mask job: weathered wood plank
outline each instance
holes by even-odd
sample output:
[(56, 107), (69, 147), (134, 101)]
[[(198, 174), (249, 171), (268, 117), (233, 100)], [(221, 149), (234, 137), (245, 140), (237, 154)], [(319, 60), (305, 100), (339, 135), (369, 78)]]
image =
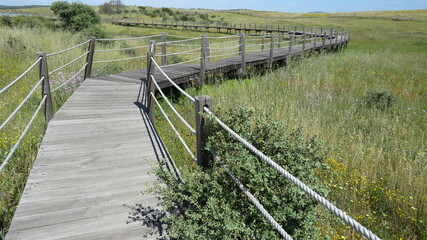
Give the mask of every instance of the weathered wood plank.
[[(109, 76), (104, 79), (87, 79), (56, 114), (47, 130), (7, 236), (7, 239), (97, 239), (101, 237), (123, 239), (142, 238), (151, 230), (140, 223), (127, 224), (131, 210), (123, 205), (134, 206), (141, 203), (146, 207), (155, 207), (157, 203), (156, 197), (152, 195), (141, 197), (140, 192), (146, 190), (155, 181), (155, 177), (149, 173), (158, 161), (160, 146), (154, 146), (155, 141), (149, 139), (154, 133), (146, 115), (135, 102), (139, 93), (140, 79), (131, 79), (127, 77), (120, 77), (115, 81), (111, 81), (115, 77)], [(146, 240), (159, 235), (147, 236)]]

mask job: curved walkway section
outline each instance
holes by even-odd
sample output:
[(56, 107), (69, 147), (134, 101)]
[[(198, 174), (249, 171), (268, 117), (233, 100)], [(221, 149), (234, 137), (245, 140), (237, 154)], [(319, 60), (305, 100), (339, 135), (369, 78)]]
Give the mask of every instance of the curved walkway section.
[(138, 97), (145, 83), (141, 73), (128, 77), (122, 77), (121, 81), (111, 81), (107, 78), (87, 79), (56, 114), (50, 123), (36, 159), (6, 239), (155, 239), (163, 234), (160, 222), (147, 222), (143, 217), (144, 212), (152, 214), (160, 211), (155, 209), (157, 201), (154, 195), (141, 195), (141, 191), (147, 190), (155, 182), (155, 177), (149, 173), (159, 160), (167, 157), (162, 144), (144, 111), (142, 104), (138, 103)]

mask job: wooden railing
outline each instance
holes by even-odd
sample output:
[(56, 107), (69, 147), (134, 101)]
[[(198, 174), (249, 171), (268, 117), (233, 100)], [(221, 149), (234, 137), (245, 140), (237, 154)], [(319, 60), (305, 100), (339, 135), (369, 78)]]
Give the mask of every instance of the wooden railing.
[[(328, 31), (327, 29), (322, 27), (318, 28), (313, 28), (307, 29), (303, 26), (285, 26), (277, 24), (258, 24), (236, 23), (223, 23), (219, 22), (211, 23), (202, 23), (186, 21), (172, 21), (164, 20), (162, 21), (139, 19), (117, 18), (107, 19), (106, 21), (113, 24), (128, 26), (156, 27), (173, 28), (179, 28), (187, 30), (194, 30), (196, 31), (201, 30), (210, 31), (210, 29), (214, 29), (218, 32), (225, 30), (226, 32), (231, 34), (234, 30), (234, 33), (242, 33), (249, 34), (253, 33), (257, 34), (264, 33), (270, 34), (277, 33), (287, 33), (291, 32), (297, 35), (302, 35), (306, 30), (312, 32), (324, 32)], [(335, 33), (347, 31), (343, 29), (340, 30), (336, 29), (331, 29), (334, 35)]]
[[(275, 59), (274, 54), (276, 50), (281, 52), (280, 56), (288, 59), (293, 56), (318, 51), (339, 49), (345, 46), (349, 40), (349, 36), (347, 32), (340, 34), (333, 30), (328, 33), (324, 31), (318, 32), (307, 32), (303, 28), (301, 32), (293, 31), (281, 32), (277, 35), (252, 37), (242, 33), (238, 35), (213, 38), (205, 35), (199, 38), (188, 38), (183, 40), (167, 41), (166, 34), (138, 38), (146, 38), (161, 37), (161, 43), (151, 40), (147, 53), (147, 71), (146, 100), (147, 112), (152, 122), (154, 122), (154, 110), (156, 104), (193, 160), (202, 167), (208, 166), (209, 155), (213, 154), (215, 160), (221, 165), (234, 181), (245, 193), (262, 214), (277, 230), (286, 239), (292, 239), (286, 232), (255, 198), (226, 167), (222, 161), (213, 149), (206, 150), (206, 134), (204, 130), (205, 119), (203, 114), (211, 115), (218, 124), (238, 141), (298, 187), (368, 239), (378, 240), (378, 237), (311, 189), (265, 155), (227, 126), (212, 113), (212, 98), (206, 95), (193, 97), (186, 92), (175, 83), (162, 68), (167, 68), (168, 66), (185, 63), (167, 64), (167, 57), (173, 54), (187, 54), (193, 51), (200, 51), (200, 57), (194, 60), (199, 61), (199, 78), (197, 85), (203, 85), (210, 66), (216, 62), (211, 59), (232, 56), (239, 59), (239, 70), (244, 73), (249, 62), (248, 57), (253, 56), (250, 52), (262, 53), (269, 50), (268, 59), (261, 58), (256, 64), (266, 64), (270, 69)], [(27, 96), (31, 96), (40, 84), (42, 88), (42, 99), (39, 103), (38, 107), (19, 139), (22, 139), (40, 109), (44, 106), (46, 127), (53, 116), (51, 93), (63, 87), (78, 74), (84, 71), (83, 80), (91, 76), (93, 64), (100, 63), (106, 61), (94, 61), (96, 41), (111, 41), (119, 39), (98, 39), (92, 38), (71, 48), (48, 54), (41, 52), (37, 54), (37, 60), (26, 71), (4, 88), (0, 90), (0, 95), (6, 91), (33, 68), (39, 65), (39, 80)], [(195, 119), (196, 125), (194, 129), (179, 113), (167, 99), (154, 75), (157, 70), (172, 86), (176, 87), (184, 96), (194, 103)], [(155, 92), (159, 92), (178, 117), (196, 137), (196, 154), (191, 150), (172, 123), (156, 98)], [(49, 75), (77, 61), (86, 56), (85, 63), (75, 75), (52, 90), (49, 81)], [(84, 54), (50, 72), (48, 70), (48, 57), (58, 55), (76, 49), (87, 45), (87, 49)], [(196, 48), (180, 53), (167, 53), (167, 45), (182, 45), (192, 41), (200, 41)], [(0, 167), (0, 171), (5, 167), (8, 161), (19, 146), (18, 140)], [(157, 45), (161, 46), (161, 64), (157, 63), (155, 50)], [(1, 126), (5, 126), (25, 102), (25, 99)], [(137, 56), (132, 58), (116, 59), (107, 61), (117, 61), (139, 59), (145, 56)], [(222, 50), (228, 52), (237, 48), (237, 52), (215, 55)], [(113, 51), (118, 51), (130, 49), (126, 47), (119, 49), (109, 49)], [(218, 47), (226, 42), (231, 47)], [(220, 39), (220, 42), (212, 43), (214, 39)], [(195, 44), (186, 44), (191, 47)]]
[[(176, 42), (183, 43), (191, 41), (199, 41), (201, 47), (196, 49), (200, 49), (199, 75), (196, 84), (196, 88), (204, 84), (208, 72), (207, 67), (210, 63), (210, 59), (213, 57), (209, 40), (212, 40), (220, 38), (237, 39), (235, 48), (239, 48), (237, 54), (240, 59), (240, 73), (245, 73), (247, 64), (246, 60), (250, 53), (247, 49), (248, 41), (245, 34), (242, 33), (237, 36), (217, 37), (213, 37), (209, 38), (205, 35), (197, 39), (182, 40), (156, 43), (155, 41), (151, 41), (149, 49), (147, 53), (147, 84), (146, 93), (147, 99), (146, 104), (151, 121), (154, 122), (154, 116), (155, 98), (153, 94), (159, 90), (164, 99), (165, 97), (161, 91), (160, 82), (155, 79), (154, 75), (156, 71), (160, 71), (161, 75), (168, 80), (170, 85), (175, 87), (180, 91), (188, 98), (195, 103), (196, 121), (196, 130), (194, 133), (197, 137), (196, 157), (190, 153), (192, 157), (198, 164), (202, 166), (206, 165), (207, 157), (203, 152), (204, 146), (203, 119), (199, 113), (202, 112), (203, 106), (211, 106), (213, 100), (208, 96), (203, 96), (191, 97), (175, 83), (173, 79), (169, 77), (163, 68), (167, 67), (165, 58), (167, 55), (167, 50), (166, 45)], [(279, 46), (277, 50), (281, 50), (288, 60), (294, 55), (306, 54), (307, 52), (320, 51), (326, 49), (330, 50), (342, 48), (348, 43), (349, 37), (345, 32), (344, 35), (329, 35), (325, 33), (320, 34), (316, 33), (307, 33), (303, 31), (298, 40), (293, 32), (287, 37), (289, 41), (283, 42), (283, 34), (279, 34), (279, 42), (275, 42), (276, 36), (272, 35), (268, 37), (270, 42), (266, 43), (266, 36), (262, 36), (255, 40), (262, 41), (257, 44), (251, 44), (260, 47), (260, 49), (251, 51), (264, 52), (268, 45), (269, 55), (267, 62), (267, 67), (272, 68), (274, 60), (274, 52), (276, 44)], [(157, 63), (155, 50), (157, 45), (162, 45), (161, 60), (161, 64)], [(294, 52), (293, 49), (300, 45), (301, 50)], [(306, 48), (307, 41), (311, 44), (310, 48)], [(166, 35), (162, 35), (162, 40), (166, 39)], [(181, 140), (188, 151), (188, 146)], [(288, 46), (283, 46), (286, 42)], [(179, 115), (176, 110), (173, 111)], [(237, 63), (234, 60), (233, 64)], [(189, 124), (184, 122), (187, 126)]]
[[(322, 30), (319, 33), (315, 32), (306, 32), (304, 27), (301, 32), (295, 31), (290, 31), (282, 32), (277, 35), (247, 36), (243, 34), (220, 37), (208, 37), (205, 35), (199, 38), (193, 38), (173, 36), (175, 38), (183, 38), (183, 40), (167, 41), (167, 34), (121, 39), (97, 39), (93, 37), (86, 41), (75, 46), (59, 51), (52, 53), (38, 52), (36, 62), (22, 74), (5, 87), (0, 90), (0, 95), (5, 92), (37, 65), (39, 65), (39, 80), (35, 87), (41, 86), (45, 121), (46, 128), (54, 114), (52, 100), (52, 93), (62, 88), (68, 84), (79, 75), (83, 75), (82, 80), (92, 77), (92, 68), (94, 64), (117, 61), (124, 61), (144, 58), (146, 56), (137, 56), (129, 58), (94, 61), (94, 57), (97, 52), (106, 51), (119, 51), (128, 50), (128, 47), (119, 49), (96, 50), (96, 42), (104, 41), (146, 39), (161, 38), (161, 43), (151, 42), (150, 46), (142, 46), (139, 48), (149, 47), (147, 58), (147, 69), (148, 91), (154, 91), (155, 87), (152, 83), (152, 76), (156, 68), (155, 67), (152, 60), (156, 58), (155, 50), (156, 45), (161, 46), (161, 66), (165, 67), (197, 61), (199, 65), (198, 79), (196, 85), (200, 86), (204, 84), (207, 74), (214, 70), (207, 68), (216, 62), (211, 59), (226, 59), (230, 57), (238, 57), (240, 60), (239, 68), (241, 73), (245, 73), (248, 62), (247, 58), (253, 52), (263, 52), (269, 50), (269, 57), (266, 63), (268, 67), (272, 67), (274, 60), (274, 51), (277, 50), (283, 51), (283, 55), (290, 57), (294, 54), (303, 54), (317, 50), (321, 51), (326, 48), (329, 50), (338, 49), (346, 46), (350, 38), (348, 32), (344, 32), (338, 36), (337, 31), (333, 30), (326, 32)], [(85, 58), (83, 66), (71, 77), (55, 86), (51, 90), (50, 75), (82, 59)], [(88, 45), (84, 54), (49, 72), (48, 58), (81, 48)], [(167, 57), (172, 55), (191, 54), (197, 53), (198, 50), (200, 57), (190, 60), (167, 65)], [(193, 49), (182, 52), (168, 52), (168, 46), (172, 45), (185, 46), (200, 46)], [(18, 106), (2, 124), (0, 129), (4, 127), (16, 114), (29, 97), (34, 92), (34, 88), (28, 95), (26, 99)], [(147, 103), (149, 115), (152, 121), (154, 121), (154, 103), (150, 97)], [(0, 170), (2, 170), (17, 148), (19, 143), (19, 140), (13, 147), (6, 158), (2, 163)], [(203, 133), (200, 133), (198, 140), (198, 153), (203, 147)], [(302, 50), (298, 52), (292, 50), (298, 46), (302, 46)], [(220, 47), (223, 43), (231, 44), (231, 47)], [(197, 122), (201, 124), (204, 122), (199, 117)], [(209, 42), (215, 40), (221, 40), (213, 44)], [(199, 156), (202, 166), (204, 158)], [(311, 48), (306, 48), (307, 43), (311, 44)], [(264, 64), (265, 60), (261, 59), (261, 63), (254, 64)], [(199, 101), (209, 102), (209, 100), (205, 99)], [(221, 66), (215, 69), (220, 69), (227, 66)], [(196, 126), (197, 129), (204, 129), (200, 126)], [(233, 48), (236, 52), (229, 53)], [(226, 54), (216, 54), (222, 51)], [(193, 42), (201, 41), (197, 44)], [(157, 65), (157, 70), (161, 67)], [(21, 137), (26, 134), (24, 132)]]
[[(283, 177), (287, 179), (321, 205), (327, 209), (366, 238), (372, 240), (379, 240), (380, 238), (373, 233), (313, 190), (267, 156), (242, 137), (218, 118), (212, 111), (212, 97), (205, 95), (193, 97), (180, 87), (173, 81), (156, 61), (155, 56), (155, 50), (156, 42), (152, 41), (147, 54), (147, 70), (146, 103), (150, 119), (154, 122), (154, 107), (157, 106), (185, 149), (194, 161), (200, 166), (204, 168), (210, 166), (208, 162), (212, 155), (215, 162), (219, 164), (235, 183), (247, 196), (252, 203), (260, 212), (264, 217), (279, 233), (284, 239), (291, 240), (293, 239), (286, 231), (251, 193), (246, 188), (236, 176), (226, 165), (216, 153), (214, 149), (207, 149), (206, 142), (206, 134), (204, 130), (205, 119), (203, 114), (210, 115), (219, 126), (231, 135), (251, 152), (265, 162)], [(194, 104), (195, 118), (196, 125), (194, 129), (181, 115), (174, 107), (166, 97), (154, 75), (155, 71), (160, 71), (165, 78), (190, 101)], [(196, 155), (192, 151), (170, 119), (159, 102), (156, 97), (156, 92), (159, 92), (163, 100), (167, 103), (174, 113), (187, 127), (192, 133), (196, 135)], [(202, 36), (201, 43), (200, 78), (203, 79), (208, 52), (208, 42), (206, 36)], [(241, 68), (245, 69), (245, 35), (241, 33), (240, 38), (239, 54), (242, 55)], [(273, 59), (272, 54), (274, 47), (274, 38), (272, 35), (270, 42), (270, 57), (268, 61), (268, 66), (271, 67)], [(330, 37), (330, 45), (334, 39), (335, 43), (342, 47), (348, 40), (338, 41), (339, 36), (334, 38)], [(305, 38), (306, 34), (303, 34), (303, 40), (302, 52), (305, 52)], [(316, 41), (314, 41), (310, 49), (306, 49), (312, 52), (312, 48), (316, 49)], [(293, 37), (291, 37), (289, 48), (292, 49)], [(322, 41), (322, 46), (325, 47), (325, 41)]]

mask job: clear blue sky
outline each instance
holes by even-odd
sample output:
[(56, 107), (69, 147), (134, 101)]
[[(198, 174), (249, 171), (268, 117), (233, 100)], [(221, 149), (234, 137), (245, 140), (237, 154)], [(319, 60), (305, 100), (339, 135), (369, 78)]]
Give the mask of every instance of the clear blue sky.
[[(427, 0), (349, 0), (345, 1), (339, 0), (239, 0), (153, 0), (121, 0), (126, 5), (148, 6), (161, 7), (186, 8), (228, 9), (237, 9), (241, 8), (257, 10), (262, 10), (288, 12), (311, 12), (315, 11), (332, 12), (370, 11), (399, 10), (404, 10), (427, 9)], [(0, 5), (49, 5), (56, 0), (0, 0)], [(108, 0), (81, 0), (79, 1), (91, 5), (100, 5)]]

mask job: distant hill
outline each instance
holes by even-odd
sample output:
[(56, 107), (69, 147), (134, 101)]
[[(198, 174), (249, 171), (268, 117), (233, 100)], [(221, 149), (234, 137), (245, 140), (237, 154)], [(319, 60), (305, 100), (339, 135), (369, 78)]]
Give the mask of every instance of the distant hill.
[(50, 5), (33, 5), (17, 6), (12, 6), (0, 5), (0, 9), (20, 9), (31, 8), (46, 7), (50, 7)]

